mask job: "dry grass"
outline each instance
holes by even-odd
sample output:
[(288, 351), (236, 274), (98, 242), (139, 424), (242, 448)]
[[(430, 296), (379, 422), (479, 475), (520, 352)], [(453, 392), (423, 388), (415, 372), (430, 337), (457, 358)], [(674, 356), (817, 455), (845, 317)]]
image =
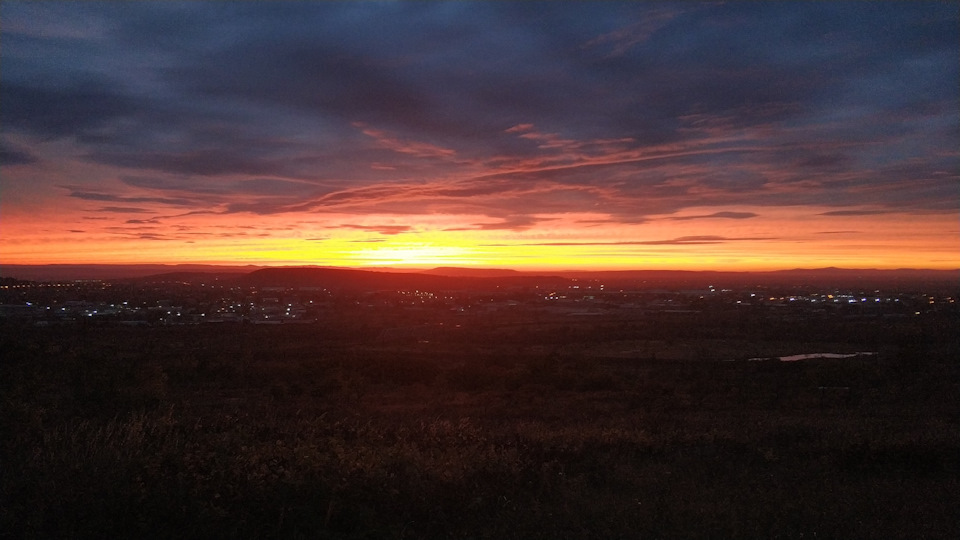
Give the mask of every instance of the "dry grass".
[[(394, 349), (346, 340), (316, 340), (298, 330), (260, 329), (241, 339), (198, 328), (113, 330), (91, 335), (50, 328), (3, 333), (3, 427), (1, 531), (14, 538), (86, 537), (479, 538), (878, 538), (953, 538), (960, 532), (954, 512), (960, 502), (956, 343), (934, 343), (921, 353), (902, 346), (873, 363), (676, 362), (606, 358), (510, 344), (450, 360), (448, 348)], [(817, 388), (826, 384), (853, 388), (848, 397), (822, 396)]]

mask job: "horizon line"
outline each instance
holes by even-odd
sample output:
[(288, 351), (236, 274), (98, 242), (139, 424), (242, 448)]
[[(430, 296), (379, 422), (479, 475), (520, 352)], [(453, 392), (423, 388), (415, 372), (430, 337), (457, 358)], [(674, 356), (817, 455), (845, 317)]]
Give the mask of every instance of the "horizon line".
[(933, 267), (864, 267), (830, 266), (787, 267), (760, 269), (699, 268), (629, 267), (631, 268), (615, 267), (594, 268), (586, 267), (524, 267), (461, 265), (391, 265), (347, 266), (307, 264), (218, 263), (190, 262), (160, 263), (149, 262), (121, 263), (0, 263), (0, 278), (4, 268), (29, 268), (100, 267), (108, 268), (135, 267), (200, 267), (223, 268), (254, 268), (258, 269), (279, 268), (304, 268), (373, 271), (420, 271), (441, 270), (506, 271), (527, 273), (536, 272), (644, 272), (648, 271), (665, 272), (769, 273), (775, 272), (833, 270), (844, 271), (885, 271), (889, 272), (904, 271), (960, 272), (960, 267), (939, 268)]

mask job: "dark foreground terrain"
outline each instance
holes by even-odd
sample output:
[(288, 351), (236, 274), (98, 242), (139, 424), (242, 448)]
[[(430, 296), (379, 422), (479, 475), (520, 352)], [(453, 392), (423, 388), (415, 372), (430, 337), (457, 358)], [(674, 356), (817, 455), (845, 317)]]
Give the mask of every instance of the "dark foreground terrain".
[[(370, 315), (354, 313), (308, 325), (223, 324), (174, 327), (47, 326), (0, 321), (1, 535), (17, 538), (193, 537), (362, 538), (958, 538), (960, 501), (957, 320), (951, 314), (890, 321), (827, 319), (806, 324), (727, 320), (681, 313), (632, 321), (517, 314), (511, 320), (467, 318), (443, 325), (418, 312), (399, 309)], [(875, 356), (784, 362), (749, 358), (826, 351), (879, 353)], [(431, 332), (393, 331), (420, 325)]]

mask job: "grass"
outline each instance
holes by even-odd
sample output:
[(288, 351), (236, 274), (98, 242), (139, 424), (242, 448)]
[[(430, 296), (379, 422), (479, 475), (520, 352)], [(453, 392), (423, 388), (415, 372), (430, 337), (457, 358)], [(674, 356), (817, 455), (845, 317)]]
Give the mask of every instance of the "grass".
[[(325, 328), (192, 327), (120, 329), (2, 327), (2, 446), (0, 532), (15, 538), (115, 537), (316, 538), (954, 538), (960, 531), (954, 508), (960, 506), (956, 342), (944, 337), (925, 342), (863, 343), (885, 351), (876, 361), (728, 362), (715, 359), (638, 359), (594, 354), (592, 348), (550, 347), (547, 341), (485, 343), (481, 349), (454, 340), (400, 345), (376, 343)], [(709, 343), (693, 337), (670, 345), (703, 351)]]

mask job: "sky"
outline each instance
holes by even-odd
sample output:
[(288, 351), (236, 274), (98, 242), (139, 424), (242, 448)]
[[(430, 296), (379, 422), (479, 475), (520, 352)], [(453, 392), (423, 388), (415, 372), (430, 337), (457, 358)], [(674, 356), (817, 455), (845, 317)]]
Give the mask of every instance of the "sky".
[(26, 2), (3, 0), (0, 14), (0, 264), (156, 263), (594, 269), (772, 270), (791, 268), (960, 268), (960, 2), (276, 2)]

